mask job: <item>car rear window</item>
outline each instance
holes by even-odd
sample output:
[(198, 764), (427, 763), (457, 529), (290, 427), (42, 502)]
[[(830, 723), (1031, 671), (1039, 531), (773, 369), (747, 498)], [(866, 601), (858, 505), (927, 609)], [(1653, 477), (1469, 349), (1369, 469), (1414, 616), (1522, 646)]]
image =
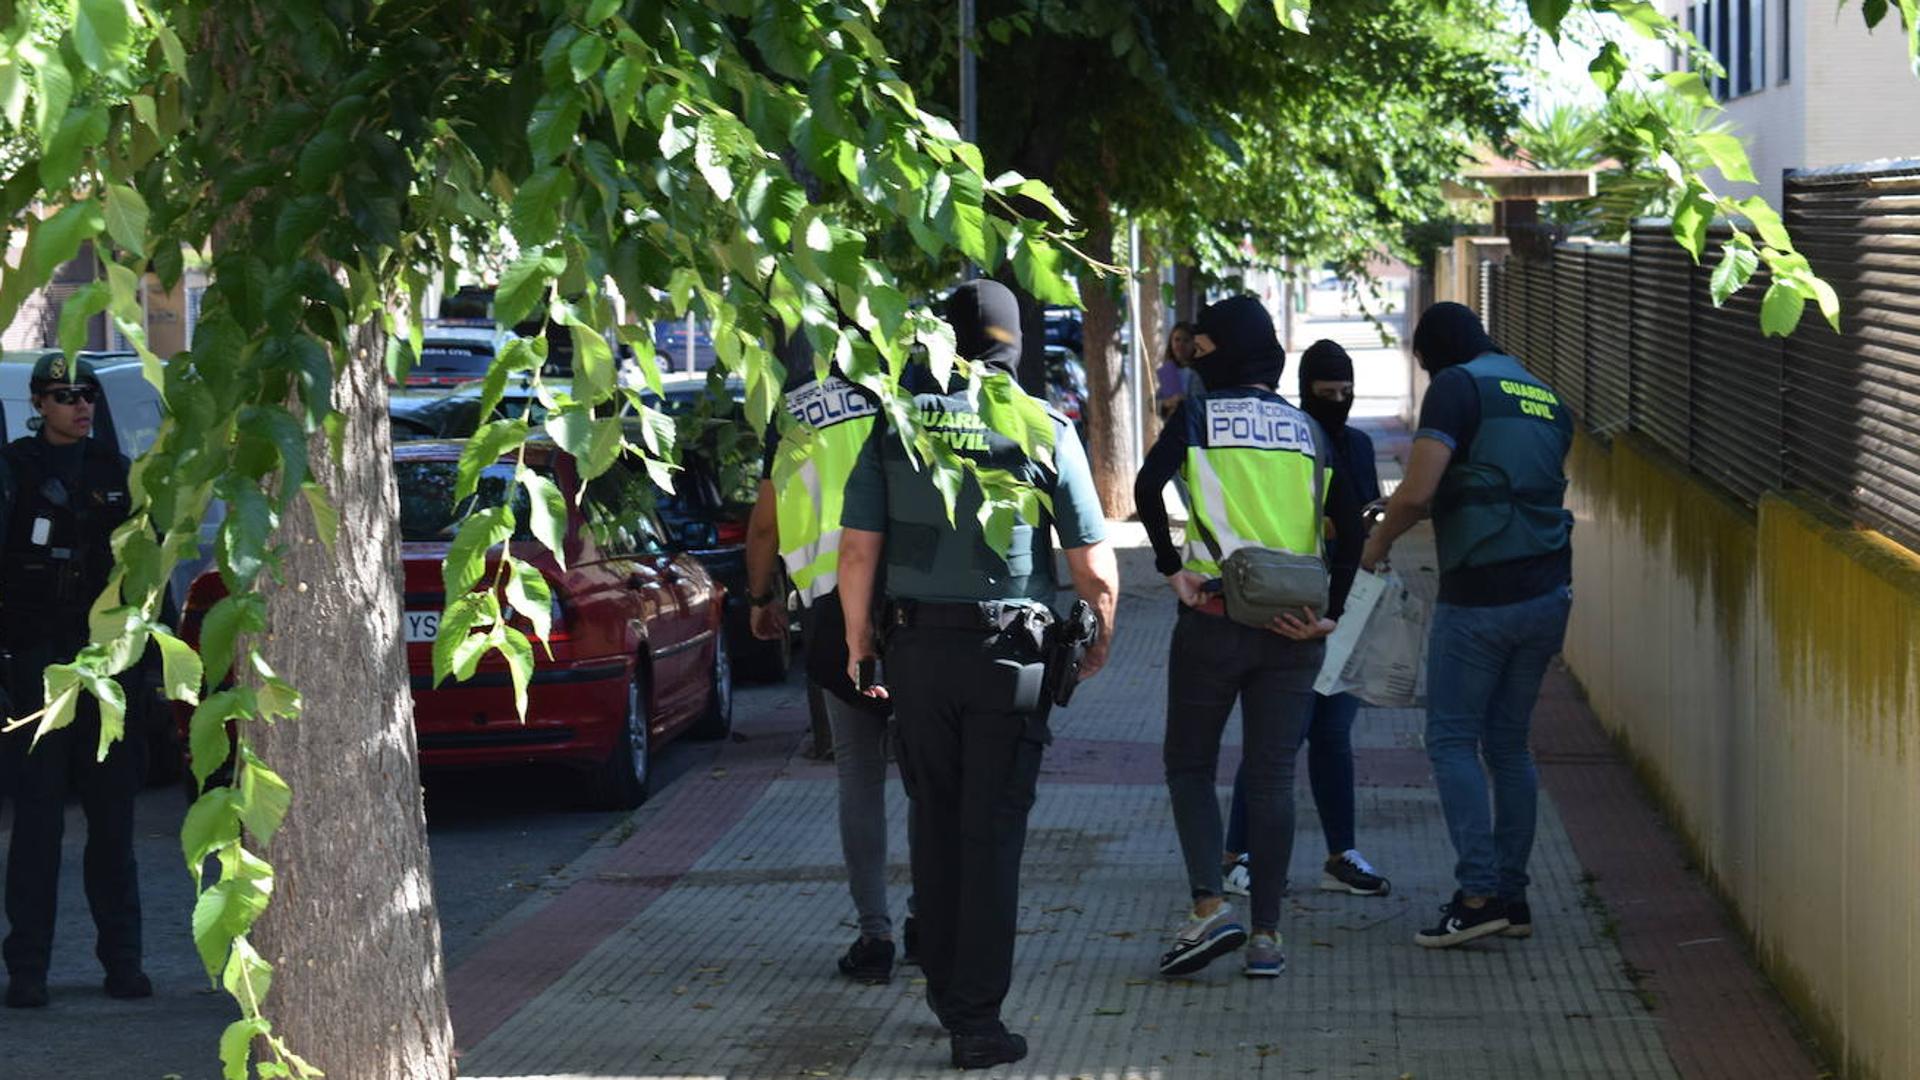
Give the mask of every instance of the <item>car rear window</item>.
[(511, 493), (516, 519), (515, 540), (530, 540), (528, 502), (524, 487), (515, 483), (513, 465), (498, 464), (482, 469), (475, 494), (457, 502), (453, 499), (459, 465), (451, 460), (402, 460), (394, 463), (399, 499), (401, 536), (404, 541), (432, 542), (453, 540), (462, 522), (476, 511), (502, 506)]
[(416, 371), (423, 374), (480, 378), (485, 376), (494, 356), (494, 349), (485, 343), (428, 339), (423, 343)]

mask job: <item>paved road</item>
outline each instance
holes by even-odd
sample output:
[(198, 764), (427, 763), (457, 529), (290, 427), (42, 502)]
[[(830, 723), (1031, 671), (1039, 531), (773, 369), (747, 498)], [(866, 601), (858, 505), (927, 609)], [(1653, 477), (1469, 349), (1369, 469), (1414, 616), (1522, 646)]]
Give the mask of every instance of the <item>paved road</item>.
[[(158, 991), (152, 1002), (118, 1003), (100, 993), (100, 970), (92, 955), (93, 933), (82, 890), (79, 853), (86, 829), (77, 804), (70, 809), (51, 991), (55, 1004), (45, 1011), (0, 1010), (0, 1080), (91, 1080), (97, 1078), (208, 1080), (218, 1076), (217, 1038), (235, 1011), (225, 994), (210, 988), (191, 941), (192, 886), (181, 858), (178, 833), (186, 802), (176, 786), (143, 791), (135, 811), (149, 970)], [(628, 813), (581, 810), (564, 772), (498, 771), (429, 777), (426, 786), (432, 862), (448, 967), (456, 965), (478, 936), (551, 882), (604, 834), (618, 837)], [(719, 745), (684, 741), (665, 747), (656, 758), (656, 792), (664, 792), (689, 773), (701, 774), (719, 751)], [(796, 687), (742, 687), (736, 706), (744, 713), (788, 705), (801, 695)], [(11, 809), (0, 809), (0, 858), (5, 854), (11, 827)]]

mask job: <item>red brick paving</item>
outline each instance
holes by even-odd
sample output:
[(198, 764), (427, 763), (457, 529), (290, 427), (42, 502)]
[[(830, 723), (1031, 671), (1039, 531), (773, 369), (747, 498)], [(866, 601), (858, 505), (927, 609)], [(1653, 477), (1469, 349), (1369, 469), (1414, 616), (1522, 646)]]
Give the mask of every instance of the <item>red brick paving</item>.
[(1698, 876), (1689, 871), (1685, 848), (1657, 814), (1638, 780), (1579, 695), (1572, 677), (1561, 670), (1550, 674), (1534, 716), (1534, 745), (1542, 782), (1554, 801), (1581, 865), (1594, 877), (1593, 886), (1618, 928), (1618, 946), (1626, 962), (1643, 974), (1642, 986), (1653, 994), (1666, 1048), (1682, 1076), (1695, 1080), (1822, 1077), (1827, 1074), (1798, 1038), (1791, 1015), (1754, 967), (1738, 930)]

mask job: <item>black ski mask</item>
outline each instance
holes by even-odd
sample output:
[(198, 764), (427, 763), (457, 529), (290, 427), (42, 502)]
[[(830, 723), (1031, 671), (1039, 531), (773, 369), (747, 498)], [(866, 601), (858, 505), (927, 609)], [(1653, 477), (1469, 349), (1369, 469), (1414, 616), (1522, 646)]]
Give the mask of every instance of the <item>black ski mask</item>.
[(1204, 309), (1198, 318), (1198, 333), (1208, 336), (1215, 349), (1204, 356), (1196, 356), (1192, 366), (1209, 392), (1245, 385), (1276, 386), (1284, 369), (1285, 352), (1278, 342), (1271, 317), (1259, 300), (1249, 295), (1223, 300)]
[(1022, 349), (1021, 324), (1018, 303), (1013, 293), (1004, 285), (988, 279), (977, 279), (960, 285), (947, 299), (946, 317), (955, 332), (957, 352), (961, 357), (998, 369), (1010, 375), (1017, 375)]
[(1322, 339), (1309, 346), (1302, 355), (1299, 377), (1299, 400), (1302, 409), (1320, 424), (1330, 438), (1337, 441), (1341, 437), (1353, 405), (1352, 394), (1339, 402), (1319, 397), (1312, 393), (1312, 383), (1319, 381), (1337, 381), (1351, 384), (1355, 377), (1352, 359), (1340, 345), (1330, 340)]
[(1500, 348), (1488, 334), (1479, 316), (1466, 306), (1451, 301), (1435, 303), (1423, 313), (1414, 332), (1412, 345), (1422, 367), (1431, 373), (1468, 362), (1483, 354), (1501, 352)]

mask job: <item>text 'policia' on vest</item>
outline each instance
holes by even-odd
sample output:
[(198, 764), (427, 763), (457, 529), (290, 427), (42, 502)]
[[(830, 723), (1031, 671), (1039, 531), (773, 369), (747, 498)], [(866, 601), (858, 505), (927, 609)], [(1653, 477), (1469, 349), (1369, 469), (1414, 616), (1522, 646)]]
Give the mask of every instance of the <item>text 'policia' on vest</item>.
[(773, 480), (777, 491), (778, 529), (782, 555), (790, 579), (808, 605), (836, 589), (836, 562), (841, 534), (841, 515), (847, 479), (872, 431), (878, 410), (874, 402), (859, 388), (834, 373), (789, 390), (786, 399), (787, 412), (800, 428), (782, 437)]
[(1256, 547), (1307, 555), (1320, 554), (1326, 483), (1330, 474), (1329, 450), (1312, 420), (1271, 391), (1256, 387), (1238, 387), (1196, 394), (1186, 404), (1188, 454), (1182, 469), (1191, 493), (1193, 525), (1187, 537), (1184, 568), (1210, 578), (1221, 576), (1220, 561), (1242, 548)]
[(1441, 572), (1446, 572), (1553, 553), (1568, 545), (1574, 517), (1562, 504), (1567, 482), (1561, 465), (1573, 436), (1572, 416), (1556, 395), (1512, 357), (1488, 353), (1462, 365), (1475, 384), (1481, 416), (1472, 444), (1450, 462), (1434, 498), (1433, 517)]

